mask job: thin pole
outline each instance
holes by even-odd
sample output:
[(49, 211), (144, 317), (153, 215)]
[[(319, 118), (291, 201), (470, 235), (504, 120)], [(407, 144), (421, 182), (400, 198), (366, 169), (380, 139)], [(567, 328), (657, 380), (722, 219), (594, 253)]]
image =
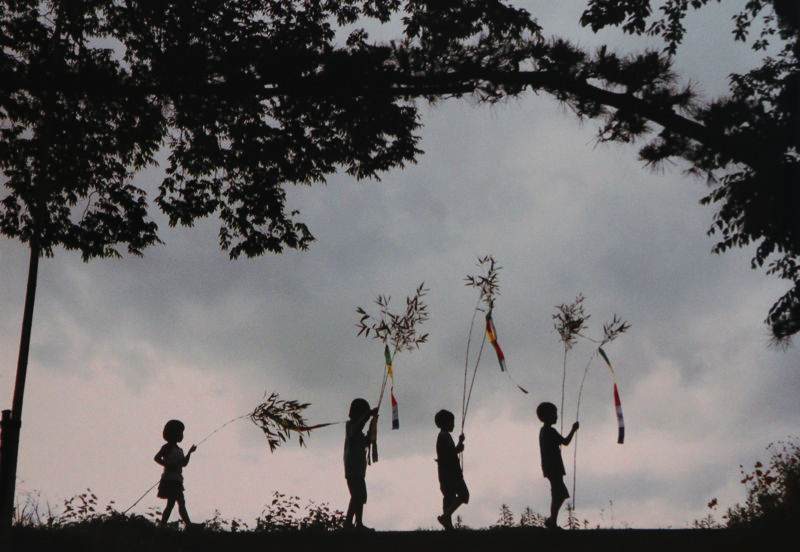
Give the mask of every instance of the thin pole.
[(578, 440), (578, 436), (579, 435), (575, 434), (574, 439), (575, 439), (573, 453), (573, 470), (572, 509), (573, 513), (575, 511), (576, 497), (576, 479), (577, 457)]
[[(476, 360), (471, 381), (467, 395), (462, 419), (462, 425), (461, 432), (464, 432), (465, 421), (469, 406), (474, 385), (480, 361), (486, 340), (486, 334), (484, 333)], [(463, 452), (460, 455), (461, 467), (463, 472), (465, 464)]]
[[(382, 382), (379, 399), (377, 404), (377, 408), (380, 408), (385, 391), (386, 384), (388, 379), (388, 371), (385, 366), (384, 369), (383, 380)], [(397, 345), (392, 353), (391, 358), (392, 364), (398, 350)]]
[(474, 324), (479, 308), (481, 297), (479, 296), (475, 306), (469, 329), (465, 358), (465, 365), (462, 396), (462, 416), (461, 429), (463, 434), (466, 413), (467, 393), (467, 380), (469, 364), (469, 352), (471, 344), (471, 339), (473, 332)]
[(564, 346), (563, 362), (562, 373), (562, 381), (561, 404), (560, 406), (561, 418), (560, 432), (563, 436), (564, 426), (564, 412), (565, 390), (566, 367), (567, 351), (567, 345), (565, 341)]
[(195, 446), (198, 446), (202, 444), (215, 434), (229, 425), (239, 420), (247, 417), (252, 415), (252, 412), (251, 412), (234, 418), (226, 422), (214, 430), (206, 436), (197, 442)]
[[(582, 378), (577, 399), (576, 416), (576, 422), (579, 421), (579, 417), (582, 394), (586, 378), (588, 374), (591, 363), (598, 352), (595, 350), (589, 359), (585, 368), (583, 377)], [(576, 495), (576, 482), (577, 460), (578, 434), (573, 435), (575, 440), (573, 452), (573, 473), (572, 496), (572, 510), (575, 511)]]
[(124, 515), (134, 507), (143, 499), (144, 499), (146, 495), (160, 483), (160, 479), (157, 481), (142, 494), (134, 503), (121, 513)]
[[(464, 413), (464, 420), (468, 411), (469, 406), (479, 364), (485, 344), (486, 340), (486, 335), (484, 334), (474, 368), (473, 374), (469, 388), (467, 396), (465, 408)], [(462, 420), (462, 433), (464, 425)]]

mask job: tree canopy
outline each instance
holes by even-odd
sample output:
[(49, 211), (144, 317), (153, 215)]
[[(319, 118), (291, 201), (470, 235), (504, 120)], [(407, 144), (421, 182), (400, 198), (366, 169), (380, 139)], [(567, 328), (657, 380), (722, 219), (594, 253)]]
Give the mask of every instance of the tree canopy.
[[(133, 173), (154, 161), (159, 148), (166, 148), (169, 158), (156, 202), (174, 224), (191, 225), (198, 217), (218, 216), (220, 246), (233, 257), (306, 247), (313, 238), (309, 229), (285, 203), (286, 185), (322, 182), (337, 169), (363, 179), (415, 161), (420, 156), (418, 99), (471, 95), (490, 103), (531, 91), (542, 91), (569, 105), (577, 116), (599, 120), (598, 140), (612, 142), (644, 141), (638, 155), (648, 165), (681, 158), (688, 172), (706, 177), (713, 187), (703, 202), (716, 206), (711, 232), (719, 237), (715, 252), (755, 244), (754, 265), (791, 282), (791, 288), (770, 310), (766, 321), (780, 340), (800, 331), (800, 194), (798, 190), (798, 59), (800, 55), (800, 16), (793, 0), (750, 0), (731, 23), (732, 40), (749, 41), (763, 56), (759, 67), (730, 77), (730, 90), (724, 97), (704, 101), (674, 72), (673, 57), (685, 35), (685, 17), (712, 0), (588, 0), (579, 24), (596, 31), (614, 26), (624, 33), (653, 35), (656, 49), (622, 55), (605, 46), (587, 52), (564, 37), (548, 38), (532, 13), (497, 0), (174, 0), (89, 0), (82, 2), (17, 0), (0, 4), (0, 167), (7, 192), (0, 205), (0, 232), (23, 241), (37, 240), (46, 253), (59, 246), (80, 250), (85, 258), (115, 254), (121, 244), (134, 254), (158, 240), (143, 191), (130, 185)], [(400, 24), (402, 34), (390, 42), (373, 41), (364, 27), (367, 22)]]

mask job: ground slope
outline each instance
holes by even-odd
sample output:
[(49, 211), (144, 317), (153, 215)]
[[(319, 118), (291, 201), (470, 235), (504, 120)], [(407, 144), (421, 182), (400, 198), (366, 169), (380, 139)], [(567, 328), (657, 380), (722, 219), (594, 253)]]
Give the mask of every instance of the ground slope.
[(445, 533), (440, 531), (378, 532), (370, 534), (297, 532), (289, 533), (220, 533), (203, 530), (184, 532), (141, 527), (107, 525), (56, 529), (14, 529), (12, 549), (19, 552), (32, 552), (40, 550), (93, 552), (130, 551), (174, 552), (195, 550), (201, 552), (287, 550), (335, 550), (381, 552), (473, 551), (510, 552), (520, 550), (575, 552), (582, 551), (660, 551), (699, 552), (739, 550), (759, 551), (775, 544), (775, 549), (791, 548), (797, 543), (787, 531), (783, 534), (757, 531), (703, 530), (588, 530), (552, 532), (539, 529), (523, 529), (467, 530)]

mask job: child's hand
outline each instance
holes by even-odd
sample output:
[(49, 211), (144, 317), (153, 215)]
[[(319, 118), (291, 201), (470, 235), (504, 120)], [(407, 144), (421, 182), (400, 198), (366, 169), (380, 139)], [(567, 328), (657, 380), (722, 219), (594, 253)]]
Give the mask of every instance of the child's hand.
[(192, 453), (197, 450), (197, 446), (196, 445), (192, 445), (189, 450), (189, 453)]
[(579, 429), (579, 422), (577, 421), (573, 424), (572, 429), (573, 433)]
[(378, 408), (376, 407), (371, 410), (371, 415), (377, 417), (378, 415)]
[(465, 436), (463, 433), (459, 435), (459, 443), (463, 443), (465, 440)]

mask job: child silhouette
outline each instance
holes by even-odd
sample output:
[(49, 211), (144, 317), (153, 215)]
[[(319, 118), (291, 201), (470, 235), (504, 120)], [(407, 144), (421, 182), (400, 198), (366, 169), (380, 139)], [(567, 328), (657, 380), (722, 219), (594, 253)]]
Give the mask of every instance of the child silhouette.
[(164, 467), (158, 488), (158, 497), (166, 499), (167, 503), (163, 512), (161, 524), (166, 525), (172, 510), (177, 501), (180, 516), (187, 528), (192, 526), (185, 504), (182, 470), (189, 462), (191, 455), (196, 449), (195, 444), (190, 448), (188, 454), (184, 455), (183, 451), (177, 444), (182, 441), (185, 428), (184, 424), (178, 420), (170, 420), (165, 424), (162, 434), (166, 442), (157, 453), (154, 458), (155, 462)]
[(551, 501), (550, 516), (545, 522), (545, 526), (552, 529), (558, 528), (557, 521), (558, 512), (564, 501), (570, 496), (563, 479), (566, 472), (561, 455), (560, 446), (569, 444), (580, 424), (576, 421), (567, 437), (563, 437), (553, 426), (558, 419), (557, 408), (553, 403), (543, 402), (537, 408), (537, 416), (543, 423), (539, 436), (539, 441), (541, 456), (541, 463), (544, 477), (549, 480), (551, 487)]
[[(364, 505), (367, 501), (367, 491), (365, 478), (367, 465), (367, 452), (370, 442), (368, 437), (362, 432), (367, 421), (372, 417), (378, 417), (377, 408), (371, 409), (368, 402), (362, 398), (357, 398), (352, 401), (349, 412), (349, 419), (346, 423), (346, 432), (344, 446), (344, 461), (345, 475), (350, 496), (344, 527), (348, 529), (373, 530), (363, 525), (363, 511)], [(355, 526), (352, 522), (355, 517)]]
[(455, 419), (453, 413), (447, 410), (440, 410), (435, 416), (435, 424), (440, 430), (437, 438), (436, 449), (437, 453), (438, 473), (441, 491), (443, 495), (443, 513), (436, 518), (446, 530), (453, 530), (452, 515), (458, 507), (469, 502), (469, 492), (463, 478), (463, 473), (457, 455), (464, 450), (464, 435), (460, 434), (458, 445), (455, 445), (451, 434), (454, 428)]

